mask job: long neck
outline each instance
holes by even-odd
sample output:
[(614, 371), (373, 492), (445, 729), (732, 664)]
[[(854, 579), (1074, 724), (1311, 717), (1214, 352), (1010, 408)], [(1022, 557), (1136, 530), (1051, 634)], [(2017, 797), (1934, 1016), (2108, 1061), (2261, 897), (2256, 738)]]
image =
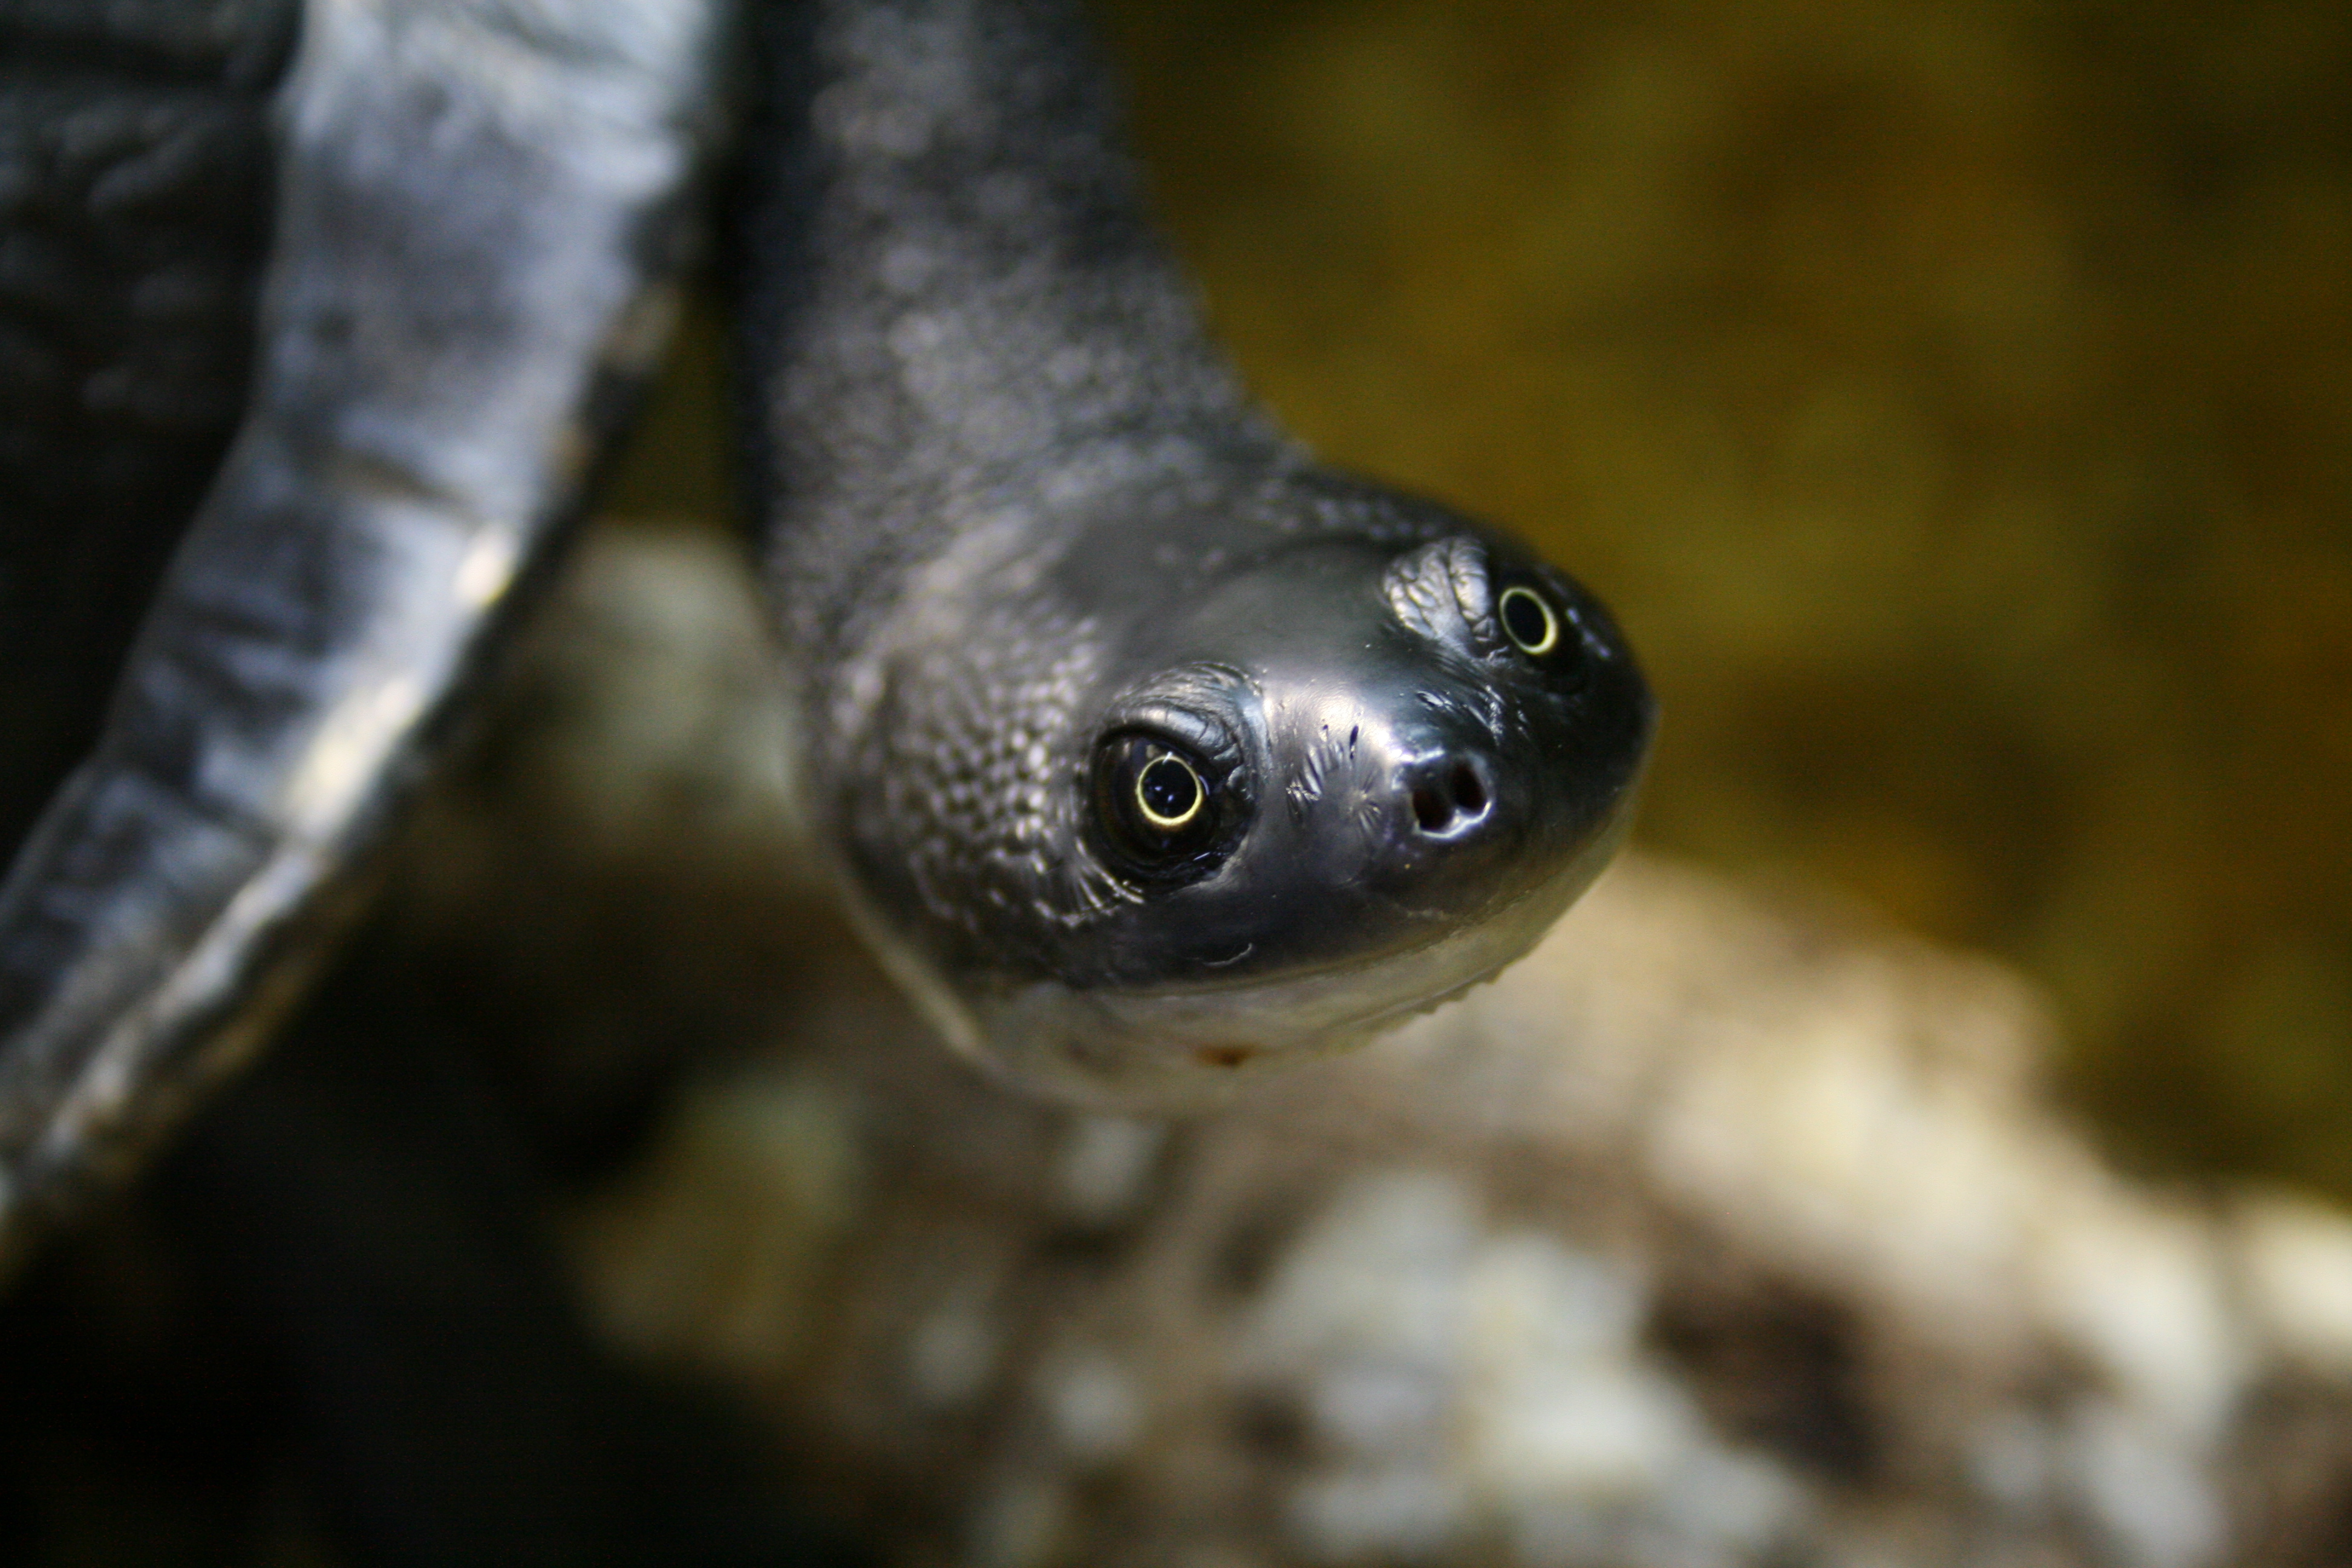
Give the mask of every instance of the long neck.
[(1011, 509), (1037, 512), (1160, 468), (1258, 464), (1282, 449), (1207, 338), (1191, 289), (1146, 216), (1137, 169), (1122, 149), (1116, 97), (1073, 0), (801, 0), (771, 12), (769, 120), (753, 139), (744, 353), (761, 506), (787, 631), (818, 662), (845, 657), (895, 602), (909, 573)]

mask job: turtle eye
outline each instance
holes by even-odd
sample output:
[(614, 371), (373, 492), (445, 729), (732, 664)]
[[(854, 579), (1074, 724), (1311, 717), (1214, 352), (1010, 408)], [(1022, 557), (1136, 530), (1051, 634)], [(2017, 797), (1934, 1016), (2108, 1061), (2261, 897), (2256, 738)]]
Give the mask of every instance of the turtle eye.
[(1144, 823), (1158, 833), (1179, 833), (1198, 817), (1206, 805), (1206, 794), (1196, 769), (1182, 758), (1169, 752), (1151, 759), (1136, 776), (1135, 801)]
[(1507, 637), (1522, 652), (1534, 658), (1553, 652), (1560, 641), (1559, 616), (1541, 595), (1526, 585), (1514, 585), (1505, 589), (1496, 600), (1496, 615)]
[(1095, 807), (1099, 826), (1111, 847), (1139, 871), (1162, 874), (1193, 866), (1220, 844), (1223, 791), (1212, 770), (1187, 750), (1158, 735), (1126, 731), (1108, 737), (1098, 751), (1094, 773)]

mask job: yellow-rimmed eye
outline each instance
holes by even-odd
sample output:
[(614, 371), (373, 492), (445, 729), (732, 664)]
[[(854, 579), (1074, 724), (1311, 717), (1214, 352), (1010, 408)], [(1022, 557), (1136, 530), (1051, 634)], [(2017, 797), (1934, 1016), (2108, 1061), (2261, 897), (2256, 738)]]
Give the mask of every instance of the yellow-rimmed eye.
[(1496, 614), (1507, 637), (1525, 654), (1537, 657), (1550, 652), (1560, 641), (1559, 618), (1543, 596), (1527, 586), (1516, 585), (1505, 589), (1496, 602)]
[(1196, 874), (1205, 869), (1234, 821), (1229, 775), (1216, 772), (1194, 752), (1150, 731), (1127, 730), (1106, 736), (1096, 755), (1093, 783), (1095, 818), (1104, 845), (1126, 868), (1153, 878)]
[(1134, 798), (1143, 821), (1160, 833), (1176, 833), (1194, 822), (1203, 811), (1207, 795), (1198, 773), (1187, 762), (1172, 753), (1162, 753), (1146, 763), (1135, 776)]

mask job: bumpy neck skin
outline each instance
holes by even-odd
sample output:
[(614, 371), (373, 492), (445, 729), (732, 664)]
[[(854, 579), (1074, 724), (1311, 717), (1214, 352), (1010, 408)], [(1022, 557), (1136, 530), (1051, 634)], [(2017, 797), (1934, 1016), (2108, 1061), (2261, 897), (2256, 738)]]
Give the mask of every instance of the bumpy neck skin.
[(1433, 504), (1318, 468), (1255, 411), (1208, 340), (1187, 283), (1148, 222), (1105, 72), (1069, 0), (803, 0), (770, 12), (768, 122), (752, 127), (744, 360), (771, 585), (800, 681), (808, 811), (879, 948), (953, 1041), (1019, 1075), (1098, 1100), (1155, 1099), (1246, 1062), (1328, 1048), (1444, 997), (1519, 954), (1596, 871), (1621, 834), (1650, 728), (1648, 696), (1604, 609), (1510, 540)]
[(936, 557), (1005, 506), (1064, 506), (1153, 467), (1265, 466), (1283, 449), (1207, 338), (1191, 287), (1147, 218), (1138, 170), (1120, 144), (1118, 104), (1075, 4), (1058, 0), (811, 0), (775, 8), (766, 30), (773, 92), (754, 145), (746, 338), (757, 483), (766, 487), (773, 565), (790, 636), (820, 665), (851, 658), (896, 596), (908, 563)]

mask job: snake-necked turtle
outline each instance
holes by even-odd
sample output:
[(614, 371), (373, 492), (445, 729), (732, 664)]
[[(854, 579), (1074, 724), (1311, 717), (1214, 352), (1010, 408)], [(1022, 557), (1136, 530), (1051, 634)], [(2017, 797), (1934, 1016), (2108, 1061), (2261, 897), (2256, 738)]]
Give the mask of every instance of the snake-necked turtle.
[(0, 10), (1, 628), (10, 739), (0, 797), (15, 859), (0, 906), (0, 1196), (11, 1232), (127, 1163), (262, 1036), (331, 920), (332, 890), (427, 762), (528, 580), (553, 552), (629, 392), (658, 352), (716, 152), (735, 147), (736, 304), (754, 511), (801, 718), (803, 793), (859, 922), (951, 1041), (977, 1057), (1078, 1095), (1117, 1100), (1228, 1078), (1242, 1065), (1346, 1043), (1486, 975), (1521, 952), (1591, 878), (1621, 834), (1653, 722), (1643, 682), (1601, 605), (1506, 536), (1433, 504), (1320, 468), (1257, 414), (1206, 338), (1189, 288), (1147, 222), (1102, 72), (1057, 0), (9, 0)]
[[(1188, 287), (1146, 221), (1104, 79), (1062, 0), (0, 0), (0, 823), (13, 862), (0, 901), (0, 1237), (9, 1247), (128, 1169), (262, 1040), (332, 932), (355, 862), (415, 784), (581, 504), (586, 481), (661, 342), (709, 194), (726, 190), (752, 510), (799, 711), (801, 792), (860, 925), (950, 1040), (980, 1059), (1074, 1096), (1115, 1103), (1230, 1082), (1252, 1063), (1346, 1044), (1487, 975), (1524, 950), (1592, 877), (1622, 833), (1653, 721), (1641, 676), (1601, 606), (1507, 537), (1432, 504), (1319, 468), (1255, 411), (1206, 339)], [(364, 1140), (313, 1135), (307, 1172), (270, 1150), (226, 1210), (255, 1286), (301, 1346), (309, 1398), (341, 1409), (350, 1535), (374, 1562), (517, 1562), (518, 1531), (395, 1496), (409, 1482), (481, 1502), (547, 1495), (469, 1460), (463, 1395), (498, 1420), (580, 1357), (532, 1326), (549, 1289), (507, 1279), (453, 1329), (440, 1264), (395, 1281), (373, 1268), (331, 1163)], [(358, 1053), (328, 1094), (346, 1120), (399, 1121), (400, 1178), (483, 1266), (520, 1234), (484, 1208), (402, 1088), (416, 1058)], [(569, 1438), (520, 1429), (497, 1452), (563, 1469), (597, 1421), (567, 1415)], [(585, 1562), (592, 1511), (551, 1502), (539, 1560)]]

